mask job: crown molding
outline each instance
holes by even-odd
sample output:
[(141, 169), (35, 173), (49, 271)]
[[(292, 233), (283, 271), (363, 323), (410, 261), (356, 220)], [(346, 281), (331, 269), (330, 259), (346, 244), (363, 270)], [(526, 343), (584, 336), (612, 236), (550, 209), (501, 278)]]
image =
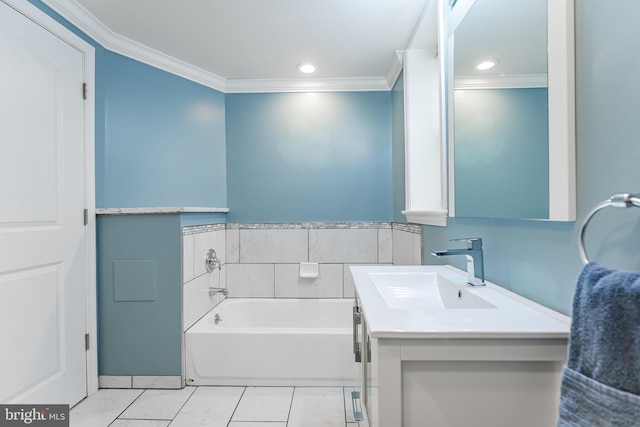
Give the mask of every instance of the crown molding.
[(388, 78), (381, 77), (347, 78), (312, 78), (290, 79), (227, 79), (117, 34), (112, 31), (88, 11), (74, 0), (41, 0), (48, 6), (99, 44), (106, 49), (195, 82), (224, 93), (259, 93), (280, 92), (331, 91), (389, 91), (392, 86), (388, 84)]
[(221, 77), (134, 41), (113, 32), (83, 7), (73, 0), (41, 0), (47, 5), (106, 49), (195, 82), (220, 91), (224, 91), (225, 80)]
[(389, 88), (391, 89), (393, 88), (403, 69), (403, 59), (404, 51), (397, 50), (394, 54), (385, 76), (385, 79)]
[(499, 75), (475, 76), (467, 75), (455, 77), (454, 86), (455, 89), (496, 89), (519, 88), (547, 88), (547, 74), (510, 74), (508, 75)]
[(381, 77), (372, 77), (368, 78), (312, 78), (290, 79), (226, 79), (225, 93), (254, 93), (309, 92), (371, 91), (389, 91), (390, 88), (385, 78)]

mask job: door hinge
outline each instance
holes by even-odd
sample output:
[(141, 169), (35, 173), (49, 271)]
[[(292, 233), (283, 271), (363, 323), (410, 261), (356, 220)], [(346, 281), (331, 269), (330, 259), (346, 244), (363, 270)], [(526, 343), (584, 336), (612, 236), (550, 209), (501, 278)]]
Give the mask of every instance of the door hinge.
[(90, 336), (89, 334), (85, 334), (85, 350), (87, 350), (87, 352), (90, 348)]
[(87, 98), (87, 93), (88, 89), (87, 87), (87, 83), (83, 83), (82, 87), (82, 91), (83, 99), (86, 100)]
[(88, 209), (84, 209), (84, 224), (85, 226), (88, 225), (89, 219)]

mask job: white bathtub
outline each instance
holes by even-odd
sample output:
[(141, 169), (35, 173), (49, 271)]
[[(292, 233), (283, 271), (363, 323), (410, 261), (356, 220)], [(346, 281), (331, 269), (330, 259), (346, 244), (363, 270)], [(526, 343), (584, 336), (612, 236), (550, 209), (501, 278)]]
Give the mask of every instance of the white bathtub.
[[(188, 385), (308, 386), (351, 386), (355, 384), (351, 318), (353, 301), (348, 299), (251, 299), (227, 298), (185, 332), (186, 360), (186, 377)], [(215, 320), (217, 314), (221, 320), (216, 325)]]

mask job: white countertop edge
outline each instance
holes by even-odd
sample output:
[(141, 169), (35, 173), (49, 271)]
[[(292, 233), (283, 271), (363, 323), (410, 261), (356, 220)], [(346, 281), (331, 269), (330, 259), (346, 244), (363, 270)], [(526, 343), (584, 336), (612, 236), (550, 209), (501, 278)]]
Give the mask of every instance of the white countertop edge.
[(370, 331), (371, 338), (388, 339), (473, 339), (484, 340), (505, 339), (524, 340), (537, 339), (564, 340), (568, 339), (569, 333), (557, 332), (542, 333), (538, 332), (462, 332), (441, 332), (437, 331), (429, 332), (386, 331)]
[[(382, 313), (384, 318), (394, 317), (393, 311), (373, 301), (377, 300), (382, 301), (377, 295), (377, 291), (371, 292), (371, 288), (366, 284), (364, 289), (355, 276), (370, 271), (417, 272), (427, 270), (432, 267), (443, 268), (466, 279), (466, 272), (449, 265), (421, 265), (417, 266), (350, 266), (352, 272), (358, 271), (354, 276), (355, 286), (364, 316), (368, 321), (371, 338), (414, 339), (426, 338), (431, 339), (463, 339), (467, 338), (482, 339), (567, 339), (569, 335), (570, 317), (537, 303), (492, 282), (486, 281), (487, 287), (523, 304), (536, 311), (548, 316), (565, 325), (564, 330), (532, 330), (522, 329), (517, 331), (507, 328), (500, 330), (489, 329), (472, 331), (456, 329), (441, 330), (405, 328), (398, 329), (393, 323), (386, 322), (372, 321), (371, 317), (375, 317), (379, 320)], [(374, 303), (370, 307), (368, 303)], [(372, 301), (372, 294), (375, 295)]]
[(187, 213), (228, 213), (230, 209), (226, 208), (200, 207), (139, 207), (135, 208), (96, 208), (96, 215), (119, 215), (152, 214), (164, 214)]

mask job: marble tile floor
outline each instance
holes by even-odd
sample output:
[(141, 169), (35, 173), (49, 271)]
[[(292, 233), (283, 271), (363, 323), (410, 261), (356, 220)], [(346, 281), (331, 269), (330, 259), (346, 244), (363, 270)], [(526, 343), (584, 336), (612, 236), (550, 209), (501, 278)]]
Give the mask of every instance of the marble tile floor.
[(201, 386), (185, 388), (181, 390), (135, 389), (102, 389), (73, 407), (70, 413), (70, 427), (187, 427), (196, 426), (219, 427), (359, 427), (354, 419), (351, 403), (351, 388), (337, 387), (262, 387)]

